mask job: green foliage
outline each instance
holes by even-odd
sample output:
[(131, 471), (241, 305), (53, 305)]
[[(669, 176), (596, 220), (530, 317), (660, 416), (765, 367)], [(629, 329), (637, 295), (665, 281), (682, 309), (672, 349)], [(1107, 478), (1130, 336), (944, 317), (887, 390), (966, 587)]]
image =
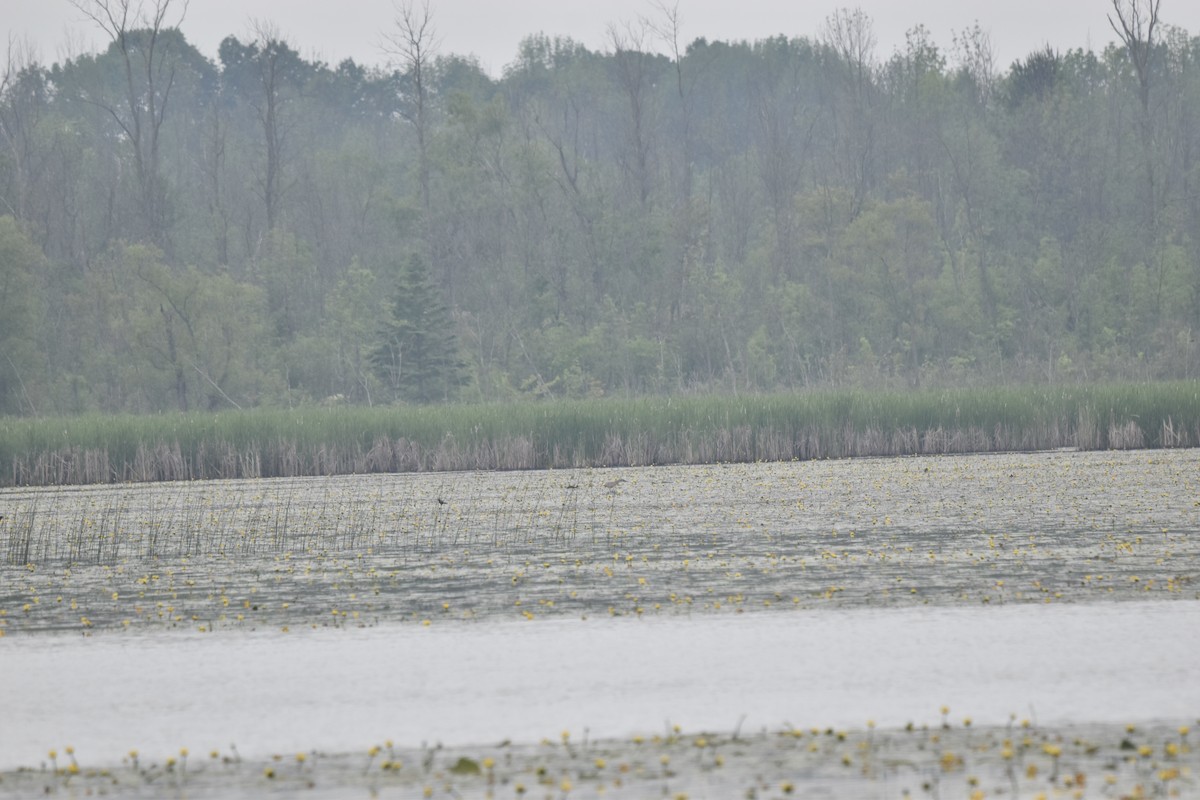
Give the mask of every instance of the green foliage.
[(461, 756), (449, 769), (451, 773), (457, 775), (477, 775), (481, 774), (481, 768), (478, 762), (465, 756)]
[(42, 374), (37, 346), (43, 298), (37, 283), (38, 276), (46, 267), (44, 256), (11, 216), (0, 216), (0, 412), (35, 411), (25, 381), (33, 381)]
[[(426, 64), (421, 126), (415, 125), (413, 73), (313, 61), (264, 27), (253, 42), (227, 37), (213, 63), (173, 29), (134, 31), (105, 50), (53, 64), (17, 63), (0, 82), (0, 204), (16, 221), (0, 230), (5, 294), (0, 300), (0, 411), (42, 414), (265, 406), (604, 397), (703, 391), (735, 392), (852, 387), (877, 389), (1196, 378), (1200, 291), (1199, 180), (1200, 39), (1164, 24), (1142, 75), (1123, 46), (1058, 53), (1050, 45), (995, 73), (979, 29), (962, 32), (947, 50), (921, 26), (889, 57), (853, 45), (871, 41), (869, 18), (846, 14), (838, 36), (775, 37), (759, 42), (698, 41), (671, 57), (639, 51), (632, 42), (598, 53), (569, 40), (529, 37), (502, 76), (491, 78), (471, 59), (444, 54)], [(422, 253), (416, 278), (395, 254)]]
[(82, 409), (117, 403), (140, 410), (239, 407), (261, 403), (269, 381), (269, 371), (264, 369), (266, 321), (264, 293), (259, 287), (238, 282), (227, 274), (207, 274), (195, 268), (174, 271), (163, 263), (161, 251), (146, 245), (117, 246), (83, 278), (83, 288), (72, 307), (72, 330), (89, 344), (80, 350), (81, 360), (71, 365), (87, 383), (75, 382), (76, 401)]
[[(325, 407), (147, 415), (88, 415), (64, 418), (0, 418), (0, 482), (36, 478), (64, 482), (146, 479), (161, 474), (140, 466), (166, 455), (166, 474), (176, 478), (274, 476), (372, 470), (606, 465), (1031, 449), (1064, 446), (1089, 448), (1200, 445), (1200, 383), (1176, 383), (957, 390), (886, 391), (836, 390), (759, 395), (610, 398), (482, 404), (409, 405), (401, 408)], [(105, 467), (85, 478), (89, 458)], [(380, 455), (402, 450), (398, 462)]]
[(381, 320), (377, 343), (368, 357), (376, 373), (397, 399), (420, 403), (452, 399), (467, 380), (451, 315), (418, 255), (413, 254), (401, 268), (393, 294), (390, 314)]

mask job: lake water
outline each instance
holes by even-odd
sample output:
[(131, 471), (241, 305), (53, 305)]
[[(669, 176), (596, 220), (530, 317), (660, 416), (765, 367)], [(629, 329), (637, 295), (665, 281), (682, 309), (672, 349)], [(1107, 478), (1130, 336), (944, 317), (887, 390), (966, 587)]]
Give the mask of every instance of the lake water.
[[(1153, 776), (1165, 794), (1188, 782), (1155, 777), (1179, 765), (1163, 748), (1191, 746), (1177, 726), (1200, 727), (1200, 465), (1195, 451), (1052, 453), (520, 473), (427, 474), (0, 491), (0, 796), (26, 797), (64, 790), (158, 797), (168, 784), (187, 797), (255, 797), (283, 786), (263, 773), (282, 764), (295, 792), (314, 782), (332, 799), (354, 791), (415, 798), (462, 753), (506, 759), (499, 781), (539, 783), (550, 753), (553, 786), (568, 778), (615, 797), (674, 796), (726, 798), (802, 780), (795, 795), (891, 797), (942, 780), (943, 797), (969, 796), (968, 773), (992, 794), (1013, 791), (1012, 761), (1000, 755), (1008, 728), (962, 728), (1032, 719), (1024, 758), (1041, 760), (1038, 776), (1022, 778), (1021, 796), (1067, 789), (1043, 743), (1062, 744), (1064, 766), (1116, 780), (1113, 797), (1131, 793)], [(593, 766), (595, 752), (560, 744), (563, 730), (572, 741), (661, 734), (673, 725), (718, 737), (729, 768), (715, 766), (715, 750), (665, 738), (657, 750), (614, 740), (598, 746), (630, 768), (623, 787)], [(402, 774), (367, 773), (366, 749), (390, 739), (402, 748), (444, 743), (437, 767), (411, 768), (426, 752), (409, 750)], [(731, 737), (792, 726), (850, 728), (849, 736), (792, 739)], [(1152, 758), (1129, 763), (1125, 724), (1135, 723), (1163, 769), (1150, 775)], [(85, 774), (11, 771), (46, 764), (53, 748), (61, 770), (70, 744)], [(487, 775), (438, 792), (482, 795)], [(971, 770), (942, 767), (946, 747), (972, 759)], [(165, 761), (185, 747), (194, 754), (185, 774)], [(120, 786), (96, 768), (119, 765)]]
[(566, 729), (576, 739), (659, 732), (669, 723), (690, 731), (777, 728), (787, 725), (863, 727), (870, 718), (883, 727), (937, 722), (944, 703), (956, 721), (969, 714), (979, 724), (1004, 724), (1013, 714), (1043, 723), (1193, 720), (1200, 711), (1200, 601), (1178, 600), (1058, 605), (872, 608), (693, 617), (496, 620), (295, 632), (56, 635), (0, 638), (0, 770), (43, 762), (49, 749), (73, 745), (82, 762), (116, 763), (132, 748), (159, 759), (185, 746), (198, 754), (235, 745), (245, 757), (304, 751), (355, 752), (388, 737), (403, 745), (492, 743), (556, 738)]

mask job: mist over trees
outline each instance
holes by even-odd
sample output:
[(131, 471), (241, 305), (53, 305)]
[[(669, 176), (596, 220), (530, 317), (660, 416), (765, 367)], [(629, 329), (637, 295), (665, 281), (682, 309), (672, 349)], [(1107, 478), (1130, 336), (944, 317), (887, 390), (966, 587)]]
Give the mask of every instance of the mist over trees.
[(1114, 41), (1099, 52), (1042, 48), (1002, 68), (977, 27), (940, 44), (918, 25), (896, 53), (878, 53), (868, 17), (844, 10), (804, 36), (733, 42), (687, 39), (686, 20), (667, 6), (652, 7), (646, 19), (614, 25), (602, 52), (563, 38), (529, 36), (501, 78), (491, 78), (472, 59), (438, 51), (435, 16), (409, 4), (383, 33), (393, 68), (309, 61), (265, 22), (245, 41), (227, 37), (214, 62), (195, 49), (178, 29), (183, 5), (160, 0), (139, 16), (128, 3), (78, 0), (109, 39), (105, 50), (46, 65), (11, 46), (0, 79), (0, 412), (27, 414), (213, 409), (318, 402), (377, 403), (648, 393), (1197, 377), (1200, 321), (1200, 39), (1172, 26), (1156, 0), (1117, 0), (1112, 7)]

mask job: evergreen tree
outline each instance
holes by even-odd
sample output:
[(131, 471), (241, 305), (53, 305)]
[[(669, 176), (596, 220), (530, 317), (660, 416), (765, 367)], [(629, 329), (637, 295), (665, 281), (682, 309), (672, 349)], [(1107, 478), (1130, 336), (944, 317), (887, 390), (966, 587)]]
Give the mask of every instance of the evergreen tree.
[(431, 280), (421, 258), (414, 253), (401, 270), (392, 303), (391, 316), (380, 326), (379, 341), (370, 354), (370, 361), (376, 373), (393, 392), (396, 398), (421, 403), (452, 399), (467, 380), (466, 364), (462, 361), (451, 315), (437, 288)]

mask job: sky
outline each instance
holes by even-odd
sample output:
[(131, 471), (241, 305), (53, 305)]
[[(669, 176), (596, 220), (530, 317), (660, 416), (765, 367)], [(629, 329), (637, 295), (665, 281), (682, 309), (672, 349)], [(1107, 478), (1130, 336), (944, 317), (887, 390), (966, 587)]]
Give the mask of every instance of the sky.
[[(1116, 38), (1107, 20), (1113, 0), (858, 0), (677, 0), (684, 43), (701, 36), (713, 40), (759, 39), (774, 35), (817, 36), (824, 20), (841, 7), (860, 8), (873, 20), (881, 61), (903, 45), (906, 30), (923, 23), (943, 52), (951, 52), (954, 33), (969, 30), (976, 22), (990, 36), (999, 70), (1047, 43), (1060, 51), (1078, 47), (1099, 49)], [(191, 0), (181, 26), (188, 40), (208, 56), (215, 57), (218, 44), (228, 34), (250, 41), (254, 21), (272, 23), (285, 40), (307, 57), (335, 64), (348, 56), (363, 64), (386, 64), (387, 56), (381, 45), (383, 35), (394, 28), (395, 0)], [(488, 72), (497, 77), (514, 58), (521, 40), (532, 33), (569, 36), (593, 49), (605, 49), (609, 26), (656, 14), (656, 0), (429, 0), (441, 54), (474, 55)], [(69, 0), (0, 0), (4, 10), (0, 33), (7, 42), (28, 43), (40, 61), (49, 64), (79, 52), (98, 49), (104, 40)], [(1191, 0), (1164, 0), (1161, 13), (1164, 21), (1200, 36), (1200, 4)]]

